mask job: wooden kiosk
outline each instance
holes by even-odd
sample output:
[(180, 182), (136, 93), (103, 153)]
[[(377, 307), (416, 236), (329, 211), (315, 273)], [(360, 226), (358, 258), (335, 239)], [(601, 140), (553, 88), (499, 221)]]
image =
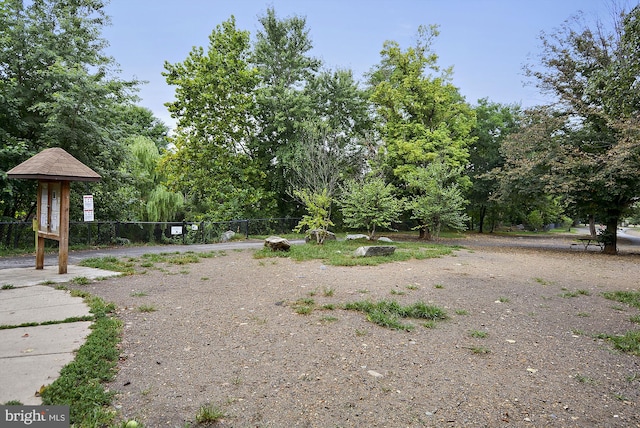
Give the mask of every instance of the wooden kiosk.
[(44, 239), (51, 239), (59, 241), (58, 274), (67, 274), (69, 230), (70, 181), (99, 181), (102, 177), (61, 148), (48, 148), (7, 172), (8, 178), (21, 179), (38, 179), (37, 214), (33, 224), (37, 235), (36, 254), (36, 269), (44, 269)]

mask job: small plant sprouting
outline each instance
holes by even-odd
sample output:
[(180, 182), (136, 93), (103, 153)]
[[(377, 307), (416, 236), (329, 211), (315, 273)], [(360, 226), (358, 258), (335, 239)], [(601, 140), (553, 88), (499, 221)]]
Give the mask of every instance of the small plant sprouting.
[(419, 288), (419, 286), (415, 284), (410, 284), (405, 287), (409, 290), (418, 290)]
[(226, 416), (224, 412), (216, 406), (208, 405), (201, 406), (196, 414), (196, 421), (200, 424), (210, 423), (214, 423), (218, 421)]
[(356, 336), (361, 337), (361, 336), (365, 336), (369, 333), (365, 330), (356, 329), (355, 332)]
[(486, 354), (490, 353), (490, 350), (488, 348), (482, 347), (477, 347), (473, 346), (475, 347), (471, 347), (467, 348), (469, 349), (475, 354)]
[(14, 285), (10, 284), (6, 284), (2, 285), (1, 289), (4, 290), (14, 289), (15, 287)]
[(321, 318), (320, 321), (324, 323), (329, 323), (338, 321), (338, 318), (333, 316), (325, 316)]
[(395, 289), (392, 289), (390, 292), (390, 294), (395, 295), (403, 295), (406, 293), (403, 291), (399, 291)]
[(510, 299), (506, 297), (499, 297), (498, 302), (503, 303), (509, 303), (510, 301)]
[(590, 317), (590, 314), (587, 312), (578, 312), (576, 315), (580, 317)]
[(590, 384), (596, 383), (594, 379), (584, 375), (578, 374), (577, 373), (574, 377), (579, 383)]
[(332, 297), (334, 294), (335, 290), (331, 287), (324, 287), (323, 290), (323, 295), (326, 297)]
[(442, 284), (436, 284), (435, 283), (434, 288), (439, 289), (444, 289), (444, 285)]
[(132, 294), (131, 292), (131, 297), (144, 297), (148, 295), (146, 292), (133, 292)]
[(455, 314), (458, 315), (467, 315), (470, 313), (466, 310), (462, 309), (459, 309), (455, 311)]
[(153, 305), (142, 305), (137, 308), (138, 312), (147, 313), (158, 311), (157, 310)]
[(79, 285), (87, 285), (91, 283), (91, 280), (86, 277), (82, 276), (80, 277), (75, 277), (70, 281), (73, 283)]
[(562, 294), (561, 293), (561, 297), (566, 298), (570, 298), (577, 297), (581, 295), (589, 296), (591, 293), (587, 290), (579, 289), (572, 292), (566, 292)]
[(473, 330), (469, 333), (471, 337), (478, 338), (485, 338), (488, 336), (488, 332), (480, 330)]
[(423, 326), (424, 327), (430, 329), (436, 328), (437, 324), (436, 321), (432, 320), (428, 320), (430, 321), (427, 321), (422, 324)]

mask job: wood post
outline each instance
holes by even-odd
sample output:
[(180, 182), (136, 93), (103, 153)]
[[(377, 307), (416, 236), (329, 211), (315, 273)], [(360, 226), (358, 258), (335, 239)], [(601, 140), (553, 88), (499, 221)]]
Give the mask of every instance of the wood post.
[(58, 272), (60, 274), (67, 274), (68, 256), (69, 228), (69, 217), (70, 195), (70, 181), (64, 181), (61, 183), (60, 206), (60, 217), (59, 240)]

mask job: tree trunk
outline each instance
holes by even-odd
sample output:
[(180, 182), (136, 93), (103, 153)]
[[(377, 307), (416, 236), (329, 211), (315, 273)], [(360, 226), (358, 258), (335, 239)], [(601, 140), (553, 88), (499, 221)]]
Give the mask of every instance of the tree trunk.
[(479, 221), (479, 233), (483, 234), (484, 222), (486, 215), (486, 211), (487, 209), (485, 205), (484, 205), (480, 208)]
[(589, 222), (589, 229), (590, 235), (592, 238), (596, 238), (596, 234), (595, 219), (593, 214), (591, 214), (588, 216)]
[(604, 245), (603, 253), (613, 255), (617, 254), (617, 231), (619, 216), (617, 215), (610, 215), (607, 219), (606, 225), (606, 229), (603, 235)]
[(431, 233), (428, 227), (424, 227), (419, 229), (419, 238), (422, 239), (430, 241), (432, 238)]

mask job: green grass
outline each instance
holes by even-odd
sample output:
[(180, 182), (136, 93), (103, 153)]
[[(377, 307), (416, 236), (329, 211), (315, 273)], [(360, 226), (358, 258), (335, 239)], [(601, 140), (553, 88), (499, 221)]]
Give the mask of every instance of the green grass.
[(133, 292), (132, 294), (131, 292), (131, 297), (144, 297), (148, 295), (146, 292)]
[(629, 318), (630, 322), (638, 324), (640, 324), (640, 315), (634, 315), (636, 316), (632, 316)]
[(142, 305), (137, 308), (137, 310), (140, 312), (144, 313), (148, 313), (157, 311), (157, 307), (156, 309), (153, 305)]
[(407, 306), (403, 306), (395, 301), (385, 301), (373, 302), (367, 300), (344, 304), (344, 309), (363, 312), (367, 315), (367, 320), (380, 326), (392, 329), (409, 331), (413, 330), (414, 325), (400, 321), (407, 318), (420, 319), (425, 319), (431, 321), (443, 320), (449, 318), (443, 309), (420, 302)]
[(624, 335), (605, 335), (604, 337), (611, 341), (614, 345), (615, 348), (623, 352), (632, 354), (640, 357), (640, 330), (627, 331)]
[(584, 375), (578, 374), (577, 373), (574, 377), (579, 383), (590, 384), (596, 383), (594, 382), (596, 381), (592, 378)]
[(566, 292), (560, 295), (561, 297), (565, 298), (569, 298), (578, 297), (582, 295), (586, 296), (590, 296), (591, 293), (587, 290), (586, 290), (579, 289), (571, 292)]
[(94, 318), (92, 329), (84, 344), (78, 349), (75, 359), (61, 370), (60, 377), (42, 391), (42, 400), (44, 405), (70, 405), (70, 423), (77, 428), (105, 426), (112, 425), (115, 415), (109, 408), (112, 399), (115, 393), (104, 389), (103, 384), (112, 380), (115, 374), (119, 355), (118, 345), (120, 340), (122, 329), (122, 322), (114, 316), (114, 305), (105, 303), (102, 299), (95, 297), (87, 297), (86, 301)]
[(362, 244), (354, 241), (326, 241), (323, 245), (319, 245), (311, 243), (302, 245), (292, 245), (289, 252), (278, 251), (274, 252), (266, 247), (253, 253), (255, 258), (281, 257), (290, 258), (297, 261), (322, 260), (325, 264), (337, 266), (372, 266), (391, 262), (404, 261), (412, 259), (424, 259), (440, 257), (451, 254), (461, 246), (450, 246), (421, 242), (393, 242), (396, 249), (393, 255), (374, 257), (354, 257), (353, 252)]
[(70, 282), (78, 285), (87, 285), (91, 283), (91, 281), (89, 278), (82, 276), (78, 277), (74, 277)]
[(10, 284), (6, 284), (2, 285), (1, 289), (3, 290), (14, 289), (15, 287), (14, 285)]
[(106, 270), (118, 272), (128, 275), (134, 274), (135, 270), (134, 268), (135, 264), (131, 262), (124, 261), (112, 256), (108, 256), (106, 257), (102, 257), (90, 258), (83, 260), (78, 264), (81, 266), (88, 267)]
[(510, 299), (506, 297), (499, 297), (498, 300), (500, 303), (509, 303), (510, 301)]
[(212, 424), (216, 422), (225, 417), (226, 415), (221, 409), (216, 406), (210, 405), (204, 405), (199, 408), (195, 418), (198, 424)]
[(458, 315), (467, 315), (470, 313), (466, 310), (462, 309), (459, 309), (455, 311), (455, 314)]
[(640, 291), (617, 291), (615, 292), (606, 292), (602, 294), (605, 298), (632, 306), (640, 309)]
[(479, 330), (473, 330), (469, 332), (469, 335), (474, 338), (484, 338), (488, 337), (488, 332)]

